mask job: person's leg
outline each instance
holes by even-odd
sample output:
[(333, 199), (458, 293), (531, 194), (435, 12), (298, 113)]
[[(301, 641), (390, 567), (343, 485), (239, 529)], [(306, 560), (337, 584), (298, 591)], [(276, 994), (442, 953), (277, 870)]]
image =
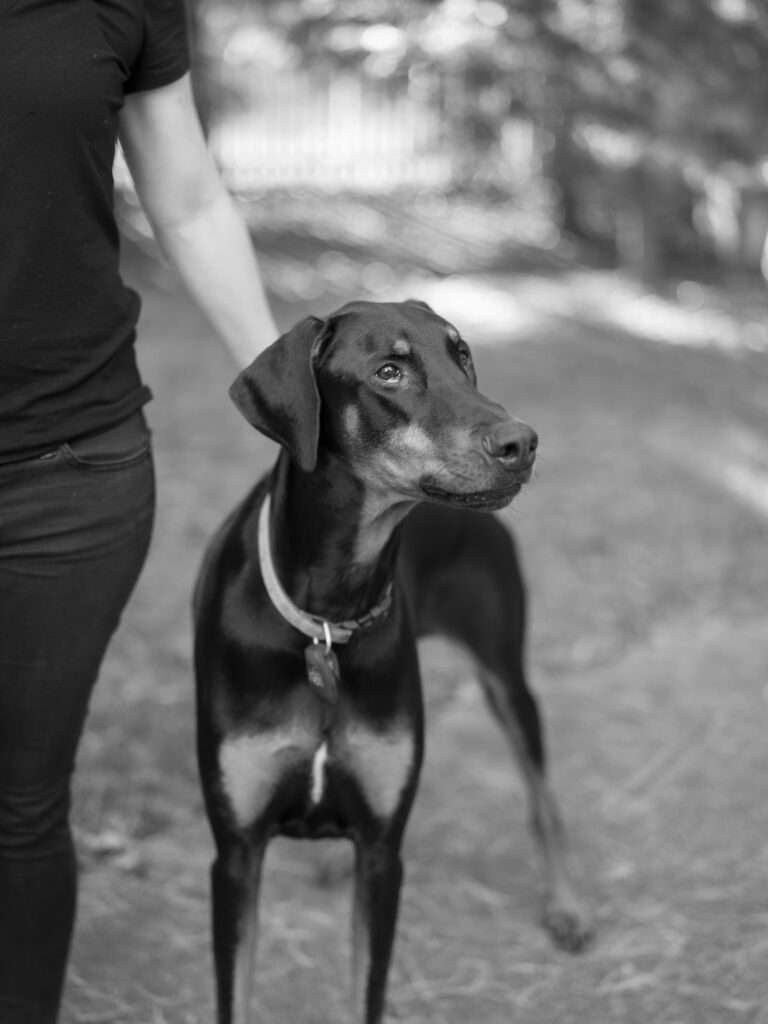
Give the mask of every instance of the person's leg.
[(154, 503), (154, 480), (147, 433), (139, 416), (109, 431), (65, 446), (42, 459), (0, 467), (0, 815), (0, 1020), (5, 1024), (51, 1024), (56, 1020), (74, 916), (76, 881), (75, 859), (68, 820), (70, 776), (92, 688), (106, 647), (143, 564), (150, 537)]

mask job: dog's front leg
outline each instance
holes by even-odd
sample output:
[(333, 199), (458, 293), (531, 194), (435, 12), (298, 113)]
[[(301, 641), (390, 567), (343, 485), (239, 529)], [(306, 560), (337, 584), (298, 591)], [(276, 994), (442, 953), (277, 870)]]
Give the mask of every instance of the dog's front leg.
[(258, 934), (258, 905), (262, 867), (265, 848), (238, 840), (231, 845), (221, 846), (211, 872), (214, 958), (217, 986), (217, 1024), (249, 1024), (251, 1017), (251, 986)]
[(354, 1013), (357, 1024), (379, 1024), (383, 1017), (387, 980), (396, 926), (403, 872), (398, 843), (389, 838), (373, 845), (360, 841), (356, 847), (356, 862), (352, 936)]
[(576, 952), (586, 947), (592, 939), (593, 932), (592, 919), (588, 906), (575, 889), (567, 866), (565, 833), (556, 800), (547, 782), (543, 734), (536, 702), (525, 681), (521, 665), (515, 660), (515, 670), (508, 673), (505, 679), (488, 670), (481, 669), (479, 677), (491, 706), (499, 721), (520, 767), (530, 805), (532, 829), (545, 873), (546, 889), (543, 922), (556, 944), (567, 951)]

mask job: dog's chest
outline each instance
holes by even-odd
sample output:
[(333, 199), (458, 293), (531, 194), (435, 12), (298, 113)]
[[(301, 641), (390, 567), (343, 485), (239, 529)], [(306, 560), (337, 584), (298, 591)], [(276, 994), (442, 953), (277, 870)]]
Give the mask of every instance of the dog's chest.
[(220, 784), (238, 827), (247, 828), (263, 816), (275, 798), (288, 788), (299, 793), (305, 813), (309, 815), (322, 806), (332, 809), (341, 787), (354, 787), (375, 816), (386, 819), (395, 811), (413, 770), (416, 746), (413, 732), (406, 721), (389, 722), (383, 730), (361, 719), (345, 717), (324, 735), (314, 723), (295, 721), (280, 728), (239, 733), (224, 740), (219, 750)]

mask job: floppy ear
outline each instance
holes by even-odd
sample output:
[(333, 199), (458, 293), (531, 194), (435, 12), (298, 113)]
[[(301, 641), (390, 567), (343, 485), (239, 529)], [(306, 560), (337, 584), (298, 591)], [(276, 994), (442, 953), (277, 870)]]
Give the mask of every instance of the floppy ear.
[(283, 446), (303, 471), (311, 471), (316, 465), (320, 414), (320, 399), (313, 366), (313, 360), (325, 327), (325, 322), (315, 317), (308, 317), (279, 338), (238, 375), (228, 391), (233, 402), (252, 426)]

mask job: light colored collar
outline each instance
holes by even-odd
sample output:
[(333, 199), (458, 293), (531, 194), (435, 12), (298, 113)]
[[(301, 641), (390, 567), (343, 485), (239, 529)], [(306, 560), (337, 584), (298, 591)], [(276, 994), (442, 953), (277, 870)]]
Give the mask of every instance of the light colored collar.
[(329, 649), (331, 642), (342, 644), (348, 642), (356, 631), (370, 625), (388, 612), (392, 601), (392, 584), (388, 584), (382, 599), (361, 618), (338, 622), (333, 622), (299, 609), (286, 594), (277, 576), (272, 555), (270, 537), (270, 518), (271, 496), (268, 491), (261, 506), (258, 525), (258, 549), (259, 563), (266, 590), (274, 606), (287, 622), (316, 642), (323, 641)]

